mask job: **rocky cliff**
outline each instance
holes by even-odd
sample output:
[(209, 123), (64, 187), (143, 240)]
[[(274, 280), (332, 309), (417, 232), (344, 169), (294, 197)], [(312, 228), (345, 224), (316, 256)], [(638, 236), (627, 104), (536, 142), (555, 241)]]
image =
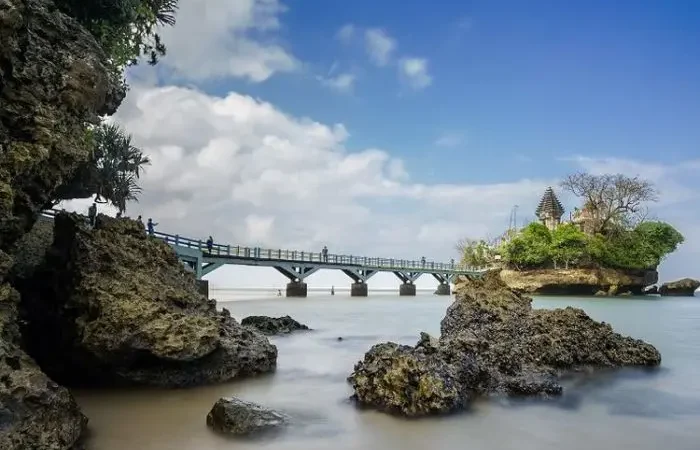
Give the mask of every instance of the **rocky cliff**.
[(659, 353), (651, 344), (615, 333), (609, 324), (595, 322), (580, 309), (532, 310), (530, 298), (514, 291), (504, 285), (497, 273), (491, 272), (480, 280), (458, 282), (456, 301), (449, 307), (441, 325), (441, 335), (438, 341), (424, 334), (415, 347), (387, 343), (377, 344), (366, 353), (363, 360), (357, 363), (349, 379), (355, 392), (354, 397), (362, 405), (408, 416), (420, 416), (450, 412), (464, 407), (476, 396), (498, 394), (512, 396), (554, 396), (562, 394), (563, 389), (558, 380), (561, 375), (577, 371), (624, 366), (658, 366), (662, 360)]
[(6, 282), (7, 272), (13, 264), (8, 252), (17, 240), (32, 226), (40, 210), (52, 196), (53, 192), (89, 153), (84, 141), (85, 123), (94, 120), (97, 115), (110, 113), (115, 110), (124, 94), (121, 84), (111, 77), (104, 64), (106, 56), (90, 34), (71, 18), (58, 12), (53, 2), (46, 0), (0, 0), (0, 449), (67, 449), (75, 444), (85, 425), (85, 420), (68, 391), (60, 387), (41, 372), (32, 359), (20, 347), (20, 336), (16, 322), (19, 296)]
[(84, 223), (84, 217), (73, 214), (59, 214), (55, 220), (53, 245), (47, 250), (44, 265), (25, 280), (18, 280), (16, 284), (22, 295), (27, 348), (45, 371), (57, 381), (67, 385), (122, 384), (144, 384), (173, 387), (225, 381), (235, 377), (271, 371), (275, 368), (277, 350), (261, 333), (239, 325), (226, 311), (218, 313), (214, 303), (199, 293), (194, 276), (183, 267), (169, 245), (148, 236), (136, 221), (99, 215), (94, 230)]
[(642, 295), (645, 287), (655, 284), (658, 280), (658, 273), (652, 270), (648, 271), (637, 271), (602, 268), (590, 269), (580, 269), (546, 269), (519, 271), (513, 270), (501, 270), (500, 276), (504, 283), (511, 288), (521, 293), (534, 294), (579, 295), (593, 295), (597, 293), (605, 293), (609, 295), (615, 295), (629, 292), (635, 295)]

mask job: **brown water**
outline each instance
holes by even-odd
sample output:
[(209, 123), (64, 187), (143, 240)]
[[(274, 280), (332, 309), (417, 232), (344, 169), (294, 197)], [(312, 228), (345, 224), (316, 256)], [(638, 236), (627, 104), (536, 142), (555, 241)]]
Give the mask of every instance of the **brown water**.
[[(632, 370), (599, 376), (568, 385), (562, 399), (548, 402), (479, 402), (466, 413), (445, 418), (405, 420), (369, 411), (359, 411), (346, 400), (351, 393), (345, 379), (370, 345), (387, 339), (414, 345), (421, 330), (438, 335), (439, 323), (451, 299), (421, 294), (413, 299), (384, 294), (363, 299), (320, 295), (304, 299), (267, 298), (223, 303), (238, 319), (254, 314), (278, 316), (288, 314), (317, 331), (273, 339), (279, 350), (278, 371), (273, 375), (215, 386), (183, 390), (78, 391), (75, 396), (90, 420), (89, 448), (95, 450), (142, 449), (146, 450), (291, 449), (433, 450), (450, 449), (513, 449), (524, 450), (571, 449), (700, 450), (700, 299), (599, 299), (537, 298), (536, 307), (554, 308), (569, 305), (580, 306), (596, 319), (608, 321), (618, 330), (652, 342), (663, 352), (663, 368), (653, 375)], [(289, 413), (295, 424), (280, 435), (252, 440), (232, 440), (213, 433), (205, 425), (205, 416), (218, 397), (233, 395)]]

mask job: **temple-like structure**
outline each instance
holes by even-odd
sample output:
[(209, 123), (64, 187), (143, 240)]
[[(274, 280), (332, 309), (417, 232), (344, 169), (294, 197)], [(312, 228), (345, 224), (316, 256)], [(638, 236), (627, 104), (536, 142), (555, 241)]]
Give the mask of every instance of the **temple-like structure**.
[(548, 187), (545, 191), (543, 196), (535, 212), (540, 221), (549, 229), (552, 230), (556, 228), (561, 222), (561, 218), (564, 213), (564, 209), (561, 203), (556, 196), (552, 188)]

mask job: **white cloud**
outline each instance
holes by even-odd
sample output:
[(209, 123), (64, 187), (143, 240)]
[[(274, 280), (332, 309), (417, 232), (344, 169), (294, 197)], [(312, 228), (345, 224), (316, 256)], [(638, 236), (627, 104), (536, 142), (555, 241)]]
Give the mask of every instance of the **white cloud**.
[(397, 42), (382, 29), (373, 28), (365, 31), (365, 43), (366, 49), (371, 60), (378, 66), (385, 66), (389, 64), (393, 54), (397, 47)]
[(428, 71), (428, 61), (423, 58), (402, 58), (399, 62), (399, 70), (400, 78), (409, 86), (414, 89), (418, 90), (428, 87), (432, 82), (432, 78)]
[(355, 75), (347, 73), (343, 73), (333, 77), (316, 77), (323, 85), (340, 92), (347, 93), (352, 91), (355, 83), (356, 79)]
[(161, 63), (174, 70), (178, 76), (193, 80), (232, 77), (244, 78), (254, 82), (264, 81), (277, 72), (289, 72), (297, 69), (300, 64), (292, 54), (274, 39), (275, 33), (280, 27), (279, 17), (286, 8), (277, 0), (180, 0), (176, 25), (162, 30), (163, 39), (169, 51)]
[(351, 41), (355, 35), (356, 29), (354, 25), (350, 24), (346, 24), (338, 30), (335, 37), (345, 43), (347, 43)]
[(434, 143), (436, 146), (450, 148), (458, 147), (464, 143), (464, 138), (462, 134), (456, 133), (445, 133), (437, 138)]
[[(204, 239), (211, 234), (220, 243), (315, 251), (326, 245), (335, 252), (358, 255), (447, 260), (455, 256), (454, 243), (462, 237), (496, 237), (507, 227), (511, 206), (520, 205), (518, 217), (530, 217), (545, 186), (557, 186), (557, 179), (524, 179), (492, 184), (424, 184), (415, 182), (401, 160), (382, 149), (349, 150), (346, 145), (349, 134), (342, 124), (331, 125), (288, 115), (271, 104), (232, 92), (222, 98), (179, 87), (147, 87), (135, 85), (115, 117), (134, 136), (134, 143), (144, 149), (153, 162), (142, 178), (143, 192), (139, 203), (130, 204), (128, 214), (154, 218), (161, 231)], [(671, 166), (645, 164), (663, 191), (675, 183), (687, 191), (682, 205), (660, 205), (659, 216), (677, 226), (690, 241), (664, 265), (665, 278), (687, 275), (688, 262), (700, 258), (698, 207), (698, 182), (683, 184), (678, 175), (695, 176), (699, 168), (690, 163)], [(250, 284), (283, 286), (284, 280), (269, 270), (251, 271), (237, 267), (217, 270), (212, 276), (215, 284)], [(605, 165), (614, 170), (611, 160), (577, 159), (572, 163), (585, 169)], [(634, 167), (635, 161), (612, 160), (621, 167)], [(73, 206), (85, 209), (88, 202), (73, 202)]]
[[(172, 87), (149, 88), (134, 85), (126, 101), (115, 117), (133, 134), (135, 143), (146, 151), (153, 162), (142, 179), (144, 191), (140, 202), (129, 206), (129, 214), (155, 218), (162, 230), (204, 238), (211, 234), (218, 241), (310, 250), (327, 244), (338, 250), (354, 254), (378, 254), (411, 257), (422, 254), (441, 259), (450, 259), (454, 241), (463, 235), (480, 235), (487, 230), (505, 228), (511, 204), (534, 204), (547, 182), (525, 180), (504, 184), (482, 185), (428, 185), (412, 183), (403, 162), (382, 149), (350, 150), (346, 148), (347, 131), (342, 124), (330, 125), (288, 115), (270, 104), (236, 93), (217, 98), (191, 89)], [(427, 235), (425, 229), (456, 230), (460, 233)]]

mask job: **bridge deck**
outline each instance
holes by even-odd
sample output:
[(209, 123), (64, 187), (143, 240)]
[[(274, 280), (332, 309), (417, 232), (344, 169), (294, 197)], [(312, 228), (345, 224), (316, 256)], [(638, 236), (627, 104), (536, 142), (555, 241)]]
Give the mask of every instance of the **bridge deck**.
[(258, 247), (250, 247), (213, 244), (210, 252), (205, 242), (159, 232), (154, 232), (154, 236), (177, 248), (185, 248), (203, 252), (205, 263), (213, 263), (272, 266), (276, 263), (287, 264), (311, 264), (317, 266), (340, 269), (345, 268), (371, 269), (379, 271), (424, 272), (437, 272), (456, 275), (463, 274), (467, 275), (483, 273), (485, 269), (468, 267), (457, 264), (429, 261), (374, 257), (370, 257), (336, 254), (328, 254), (326, 259), (320, 252), (314, 252), (278, 249), (269, 249)]
[[(204, 263), (218, 265), (223, 264), (273, 266), (277, 264), (310, 265), (338, 269), (358, 269), (380, 271), (423, 273), (437, 273), (455, 275), (477, 275), (485, 272), (486, 268), (469, 267), (451, 262), (445, 263), (426, 260), (413, 260), (393, 258), (371, 257), (337, 254), (328, 254), (324, 257), (323, 253), (317, 252), (277, 249), (271, 249), (214, 243), (210, 251), (205, 241), (154, 231), (153, 236), (164, 241), (175, 248), (180, 256), (185, 256), (189, 252), (196, 252), (190, 256), (202, 258)], [(47, 210), (42, 212), (43, 217), (52, 218), (61, 210)]]

